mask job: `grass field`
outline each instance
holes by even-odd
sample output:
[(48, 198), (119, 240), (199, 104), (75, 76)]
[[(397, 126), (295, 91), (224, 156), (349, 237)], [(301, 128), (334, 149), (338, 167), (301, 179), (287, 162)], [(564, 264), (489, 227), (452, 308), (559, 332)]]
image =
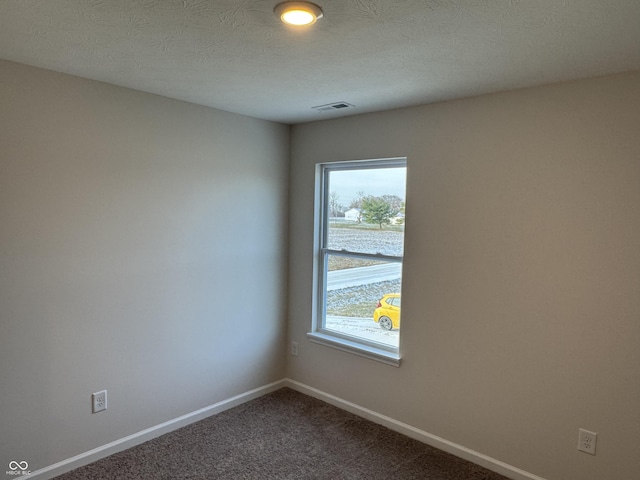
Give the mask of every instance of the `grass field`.
[(340, 316), (372, 318), (378, 301), (384, 294), (393, 293), (400, 293), (401, 284), (400, 280), (375, 283), (327, 292), (327, 314)]
[(382, 261), (372, 260), (365, 260), (348, 257), (334, 255), (330, 255), (328, 263), (328, 270), (330, 271), (361, 267), (376, 265), (386, 263)]
[(335, 228), (355, 230), (370, 231), (383, 231), (404, 232), (404, 225), (383, 225), (382, 229), (380, 229), (380, 226), (376, 224), (359, 223), (355, 223), (347, 221), (329, 221), (329, 229)]

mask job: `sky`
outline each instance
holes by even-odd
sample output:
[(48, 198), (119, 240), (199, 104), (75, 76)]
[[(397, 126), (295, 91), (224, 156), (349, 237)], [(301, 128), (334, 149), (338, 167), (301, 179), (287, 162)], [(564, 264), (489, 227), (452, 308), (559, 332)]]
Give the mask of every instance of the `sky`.
[(338, 202), (347, 208), (353, 199), (357, 199), (357, 192), (362, 192), (366, 195), (378, 196), (385, 195), (396, 195), (405, 201), (406, 167), (394, 167), (393, 168), (358, 170), (335, 170), (330, 173), (330, 180), (329, 191), (337, 193), (339, 197)]

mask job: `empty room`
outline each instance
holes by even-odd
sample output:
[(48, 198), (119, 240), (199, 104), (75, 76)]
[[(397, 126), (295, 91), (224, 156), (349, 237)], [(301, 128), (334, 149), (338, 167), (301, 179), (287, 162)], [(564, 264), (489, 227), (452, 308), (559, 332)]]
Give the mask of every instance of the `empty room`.
[(0, 469), (5, 478), (72, 479), (160, 478), (245, 479), (638, 480), (640, 455), (632, 439), (640, 429), (640, 7), (638, 0), (324, 0), (311, 3), (270, 0), (3, 0), (0, 5)]

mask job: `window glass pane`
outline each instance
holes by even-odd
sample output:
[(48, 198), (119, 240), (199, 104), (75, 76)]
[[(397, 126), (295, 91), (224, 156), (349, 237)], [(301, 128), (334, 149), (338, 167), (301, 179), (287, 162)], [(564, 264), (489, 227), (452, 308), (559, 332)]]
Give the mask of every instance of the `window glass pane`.
[(348, 170), (334, 170), (328, 172), (327, 227), (327, 248), (334, 250), (344, 250), (374, 254), (378, 253), (386, 255), (397, 256), (403, 255), (405, 185), (406, 167)]
[(328, 271), (327, 275), (325, 328), (345, 335), (354, 336), (370, 341), (397, 348), (399, 344), (400, 309), (379, 301), (387, 295), (399, 295), (401, 288), (402, 263), (365, 259), (339, 255), (327, 255)]
[(316, 332), (322, 334), (315, 338), (330, 338), (330, 342), (352, 349), (375, 354), (382, 351), (398, 355), (401, 308), (400, 300), (404, 238), (406, 167), (405, 158), (388, 159), (321, 164), (317, 171), (321, 195), (318, 252), (319, 271)]

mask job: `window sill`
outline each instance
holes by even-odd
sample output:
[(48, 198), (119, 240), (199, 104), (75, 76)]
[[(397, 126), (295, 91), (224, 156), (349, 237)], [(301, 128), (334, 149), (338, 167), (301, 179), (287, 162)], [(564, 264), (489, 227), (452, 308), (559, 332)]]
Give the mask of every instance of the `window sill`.
[(311, 342), (337, 349), (345, 352), (354, 354), (396, 367), (399, 367), (401, 363), (401, 358), (399, 354), (370, 346), (364, 345), (357, 342), (344, 339), (318, 332), (308, 332), (307, 336)]

